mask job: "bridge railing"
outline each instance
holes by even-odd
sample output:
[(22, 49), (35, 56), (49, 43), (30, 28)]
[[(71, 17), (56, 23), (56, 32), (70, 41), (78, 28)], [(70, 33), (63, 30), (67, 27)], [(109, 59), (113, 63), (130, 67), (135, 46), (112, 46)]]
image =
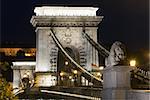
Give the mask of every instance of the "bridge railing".
[(52, 91), (45, 90), (41, 90), (41, 92), (43, 92), (51, 94), (59, 95), (71, 97), (75, 97), (76, 99), (80, 99), (93, 100), (101, 100), (101, 98), (89, 96), (82, 95), (78, 94), (68, 93), (64, 92)]
[(136, 67), (134, 71), (135, 74), (148, 80), (150, 80), (150, 71), (145, 71), (140, 68)]

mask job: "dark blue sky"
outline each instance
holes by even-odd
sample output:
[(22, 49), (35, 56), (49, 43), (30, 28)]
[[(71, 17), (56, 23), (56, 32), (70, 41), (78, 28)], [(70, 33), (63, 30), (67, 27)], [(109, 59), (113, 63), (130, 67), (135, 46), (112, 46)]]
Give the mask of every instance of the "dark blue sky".
[(122, 42), (126, 45), (128, 50), (132, 52), (139, 52), (137, 53), (148, 51), (149, 45), (149, 0), (2, 0), (1, 3), (1, 43), (4, 44), (8, 43), (9, 44), (21, 44), (21, 46), (24, 44), (29, 44), (29, 46), (35, 45), (35, 33), (33, 28), (31, 24), (30, 23), (31, 16), (33, 15), (33, 10), (35, 6), (44, 5), (66, 5), (91, 6), (95, 6), (100, 7), (99, 12), (98, 10), (98, 15), (103, 15), (104, 17), (103, 21), (102, 22), (99, 26), (99, 42), (103, 44), (106, 47), (110, 47), (113, 42), (117, 40), (121, 41)]

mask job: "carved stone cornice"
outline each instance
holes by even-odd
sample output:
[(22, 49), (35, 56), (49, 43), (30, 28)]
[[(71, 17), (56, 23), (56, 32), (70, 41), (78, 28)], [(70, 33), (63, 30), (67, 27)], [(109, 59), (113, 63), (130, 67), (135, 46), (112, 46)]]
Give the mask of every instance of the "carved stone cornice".
[(34, 27), (84, 27), (82, 26), (89, 27), (95, 27), (102, 21), (103, 17), (104, 16), (32, 16), (31, 21), (30, 21)]

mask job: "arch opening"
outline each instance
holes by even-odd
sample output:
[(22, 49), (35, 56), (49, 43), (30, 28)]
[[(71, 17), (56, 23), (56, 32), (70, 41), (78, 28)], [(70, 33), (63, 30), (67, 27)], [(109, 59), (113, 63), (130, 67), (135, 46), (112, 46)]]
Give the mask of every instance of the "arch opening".
[[(81, 80), (80, 77), (81, 72), (79, 72), (79, 71), (73, 63), (60, 51), (58, 51), (58, 55), (57, 66), (57, 82), (58, 80), (57, 84), (58, 83), (57, 85), (62, 86), (77, 86), (79, 85), (81, 81), (79, 80)], [(78, 60), (80, 60), (79, 58), (79, 54), (78, 50), (77, 50), (74, 48), (66, 47), (65, 50), (77, 63), (81, 62)]]

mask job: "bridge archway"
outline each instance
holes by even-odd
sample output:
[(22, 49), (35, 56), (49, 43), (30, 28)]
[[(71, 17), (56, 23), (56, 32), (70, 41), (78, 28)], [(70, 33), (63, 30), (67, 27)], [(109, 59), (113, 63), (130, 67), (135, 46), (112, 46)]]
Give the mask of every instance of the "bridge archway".
[[(77, 68), (60, 50), (58, 52), (57, 68), (57, 81), (58, 85), (63, 86), (76, 86), (80, 84), (80, 79), (81, 81), (80, 77), (80, 73)], [(80, 62), (80, 60), (79, 53), (77, 49), (73, 47), (66, 47), (64, 48), (67, 53), (78, 63)]]

